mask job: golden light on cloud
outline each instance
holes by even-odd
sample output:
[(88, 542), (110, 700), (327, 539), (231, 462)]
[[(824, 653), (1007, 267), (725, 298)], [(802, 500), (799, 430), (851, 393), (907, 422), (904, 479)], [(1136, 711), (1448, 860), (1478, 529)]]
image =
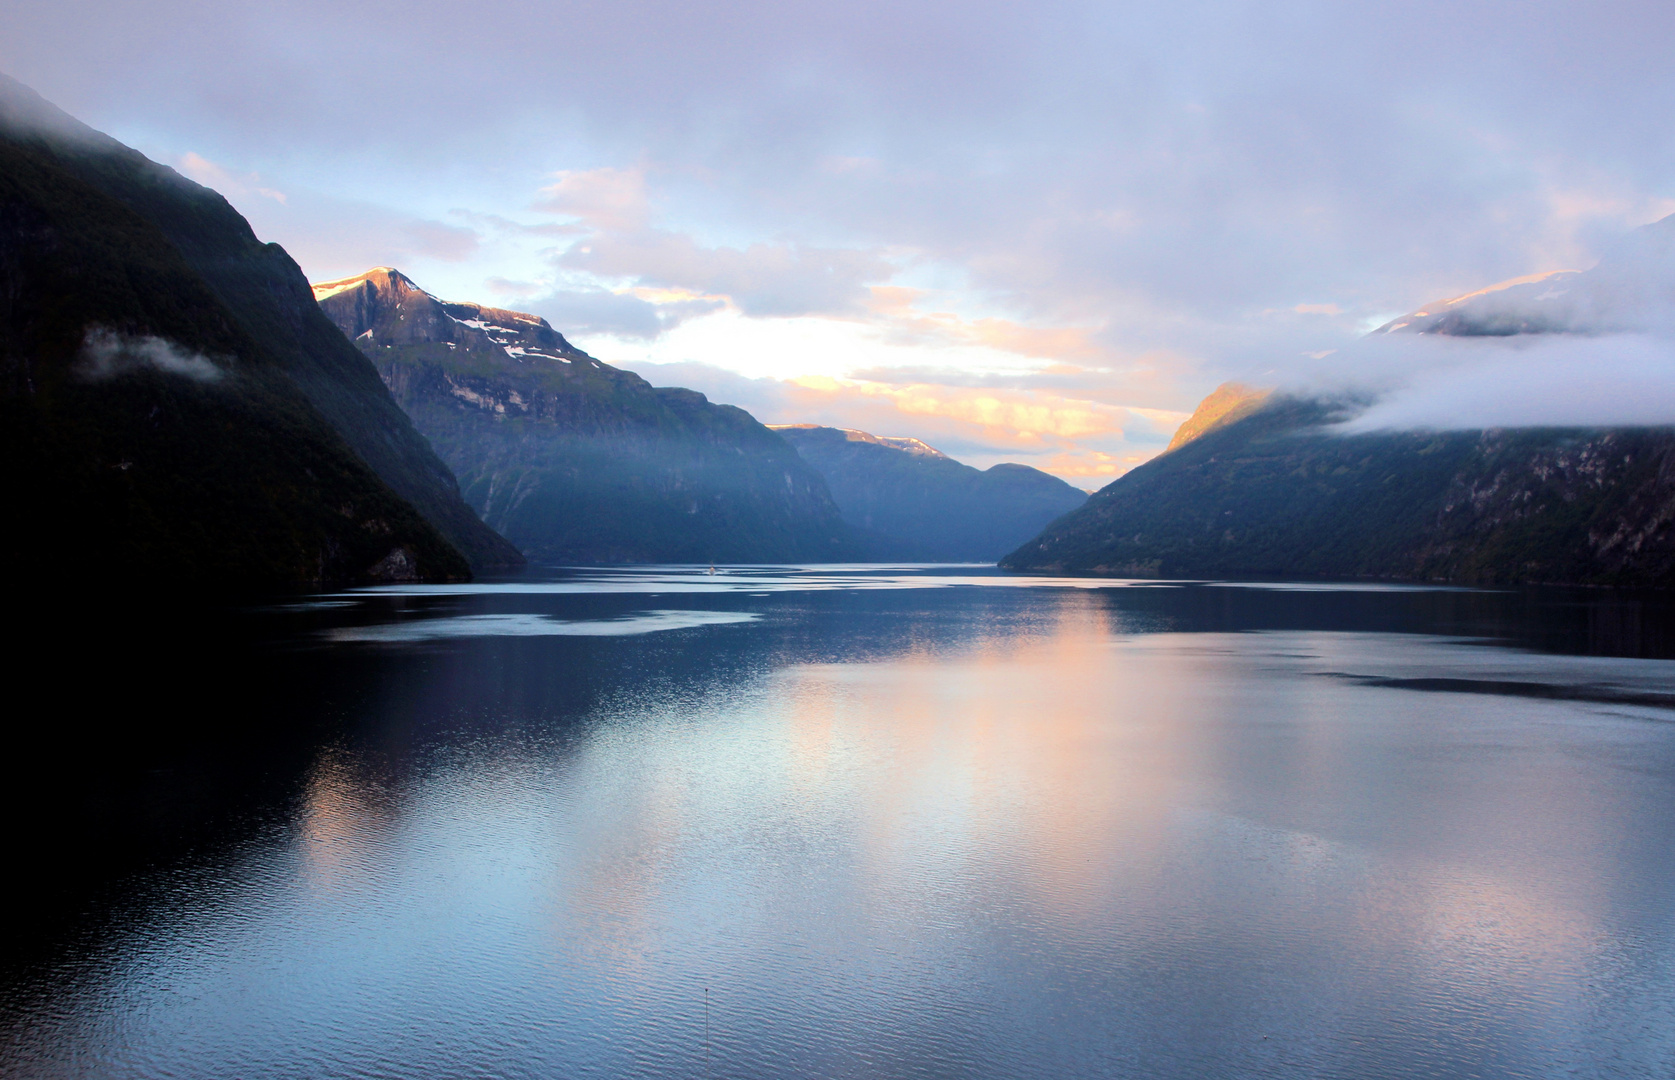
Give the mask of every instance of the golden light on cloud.
[(620, 295), (628, 295), (655, 304), (687, 303), (693, 301), (728, 301), (726, 297), (682, 288), (638, 286), (618, 291)]
[(1110, 350), (1094, 341), (1095, 327), (1035, 327), (995, 316), (969, 320), (950, 312), (921, 312), (915, 307), (928, 294), (923, 290), (897, 286), (872, 286), (869, 316), (885, 325), (893, 336), (910, 340), (979, 347), (1030, 358), (1062, 361), (1110, 359)]
[[(771, 422), (814, 422), (864, 429), (880, 435), (912, 435), (981, 467), (1003, 460), (1021, 461), (1075, 483), (1112, 480), (1158, 453), (1186, 414), (1082, 400), (1031, 389), (953, 386), (926, 382), (900, 385), (871, 380), (806, 376), (780, 382), (784, 395)], [(987, 447), (987, 452), (970, 452), (972, 445)]]
[(1046, 436), (1072, 440), (1100, 434), (1121, 439), (1128, 410), (1092, 402), (1071, 400), (1027, 390), (979, 389), (930, 384), (898, 386), (874, 381), (842, 380), (824, 376), (811, 376), (790, 380), (793, 386), (825, 395), (857, 395), (889, 402), (897, 411), (913, 416), (945, 417), (981, 427), (995, 435), (1032, 443)]

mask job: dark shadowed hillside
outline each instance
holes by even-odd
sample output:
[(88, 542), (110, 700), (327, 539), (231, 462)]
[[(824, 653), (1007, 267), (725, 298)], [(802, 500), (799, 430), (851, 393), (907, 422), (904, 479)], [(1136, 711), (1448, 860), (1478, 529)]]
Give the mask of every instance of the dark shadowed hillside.
[(853, 558), (858, 551), (821, 478), (785, 441), (740, 409), (713, 403), (691, 390), (660, 388), (582, 353), (535, 315), (438, 300), (392, 269), (380, 268), (355, 278), (315, 286), (321, 307), (373, 362), (396, 398), (459, 476), (466, 496), (488, 522), (535, 559), (559, 562), (692, 562), (821, 561)]
[(57, 166), (149, 221), (199, 276), (242, 330), (258, 342), (343, 438), (396, 492), (411, 502), (478, 567), (514, 565), (522, 561), (516, 550), (482, 524), (460, 498), (456, 481), (381, 385), (375, 372), (315, 306), (306, 277), (279, 245), (259, 242), (245, 220), (218, 194), (87, 128), (84, 136), (55, 143)]
[(1277, 396), (1241, 419), (1216, 428), (1130, 472), (1003, 560), (1005, 567), (1171, 577), (1266, 575), (1317, 577), (1374, 577), (1478, 583), (1541, 582), (1675, 586), (1675, 433), (1668, 429), (1514, 429), (1490, 431), (1335, 434), (1325, 426), (1355, 411), (1349, 406)]
[(985, 471), (956, 461), (915, 439), (880, 438), (864, 432), (809, 425), (775, 427), (825, 479), (847, 523), (865, 538), (871, 558), (992, 562), (1056, 518), (1084, 503), (1087, 494), (1055, 477), (1024, 465), (998, 464)]
[[(465, 577), (470, 571), (461, 553), (360, 457), (292, 376), (300, 361), (275, 329), (288, 320), (278, 301), (264, 306), (254, 293), (301, 280), (282, 250), (262, 246), (223, 199), (60, 113), (20, 85), (0, 77), (0, 400), (4, 407), (5, 454), (14, 479), (12, 525), (6, 532), (7, 563), (37, 579), (164, 587), (293, 588), (362, 580)], [(210, 279), (216, 252), (239, 252), (274, 271), (237, 306)]]

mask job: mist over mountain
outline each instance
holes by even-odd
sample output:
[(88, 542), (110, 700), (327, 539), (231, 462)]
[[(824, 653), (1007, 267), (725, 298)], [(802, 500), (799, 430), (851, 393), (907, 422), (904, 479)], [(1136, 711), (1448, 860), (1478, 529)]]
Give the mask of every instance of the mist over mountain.
[(1353, 346), (1328, 357), (1286, 388), (1297, 394), (1354, 395), (1367, 399), (1369, 407), (1346, 422), (1348, 430), (1413, 429), (1466, 430), (1485, 427), (1657, 425), (1675, 423), (1675, 214), (1624, 235), (1592, 269), (1531, 275), (1427, 305), (1385, 324)]
[(656, 388), (577, 349), (540, 317), (507, 310), (439, 300), (388, 267), (314, 287), (320, 307), (372, 362), (403, 408), (459, 476), (465, 496), (487, 521), (533, 558), (551, 562), (762, 562), (843, 560), (860, 552), (821, 477), (786, 442), (739, 408), (715, 404), (690, 389)]
[(290, 588), (369, 580), (468, 577), (467, 560), (444, 533), (504, 547), (460, 502), (451, 476), (423, 443), (366, 363), (313, 306), (300, 271), (277, 245), (263, 245), (223, 198), (65, 115), (17, 82), (0, 75), (0, 354), (6, 455), (13, 472), (16, 521), (5, 537), (10, 565), (162, 586)]
[(1058, 517), (1086, 502), (1086, 494), (1061, 480), (1028, 466), (1001, 463), (983, 471), (961, 463), (915, 439), (874, 436), (865, 432), (807, 424), (772, 427), (822, 474), (847, 524), (863, 538), (869, 559), (993, 562)]
[(1514, 279), (1457, 297), (1437, 301), (1380, 327), (1374, 334), (1429, 334), (1456, 337), (1509, 337), (1514, 335), (1567, 333), (1595, 335), (1622, 333), (1669, 333), (1675, 330), (1675, 214), (1630, 232), (1610, 248), (1592, 270), (1560, 271)]
[(1386, 324), (1340, 360), (1345, 387), (1267, 394), (1227, 385), (1206, 399), (1165, 453), (1097, 492), (1084, 507), (1006, 557), (1004, 566), (1167, 576), (1237, 575), (1364, 576), (1486, 583), (1543, 582), (1671, 587), (1675, 578), (1675, 216), (1636, 230), (1592, 270), (1532, 276), (1434, 303)]

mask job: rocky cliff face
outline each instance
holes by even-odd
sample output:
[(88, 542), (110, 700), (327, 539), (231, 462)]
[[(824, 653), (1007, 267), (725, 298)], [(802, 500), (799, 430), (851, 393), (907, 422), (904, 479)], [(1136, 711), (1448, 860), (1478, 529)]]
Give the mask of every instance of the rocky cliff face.
[(1240, 420), (1211, 431), (1123, 476), (1002, 561), (1008, 567), (1167, 577), (1235, 576), (1368, 577), (1488, 584), (1539, 583), (1675, 587), (1675, 431), (1668, 429), (1514, 429), (1476, 432), (1335, 434), (1328, 425), (1354, 412), (1349, 406), (1277, 396)]
[(436, 299), (395, 270), (380, 268), (354, 278), (315, 286), (321, 308), (370, 359), (399, 402), (460, 477), (464, 493), (487, 521), (534, 558), (552, 562), (739, 562), (849, 559), (858, 551), (822, 479), (787, 444), (740, 409), (711, 403), (694, 391), (657, 387), (575, 349), (541, 318), (521, 313)]
[[(360, 456), (315, 397), (330, 387), (343, 414), (396, 409), (371, 369), (318, 313), (291, 305), (301, 274), (279, 248), (261, 244), (223, 199), (61, 113), (18, 84), (0, 76), (0, 403), (16, 520), (5, 539), (10, 564), (63, 584), (91, 575), (112, 584), (177, 589), (283, 589), (370, 580), (463, 578), (470, 573), (462, 555)], [(302, 336), (323, 331), (339, 344), (304, 356), (294, 347)], [(378, 433), (422, 443), (403, 419)], [(357, 401), (356, 369), (371, 379), (372, 405)], [(346, 349), (353, 368), (334, 373)]]
[(982, 471), (954, 460), (916, 439), (875, 436), (865, 432), (809, 425), (775, 427), (825, 479), (846, 521), (866, 540), (868, 558), (991, 563), (1055, 519), (1083, 504), (1087, 494), (1048, 474), (1024, 465), (1001, 464)]

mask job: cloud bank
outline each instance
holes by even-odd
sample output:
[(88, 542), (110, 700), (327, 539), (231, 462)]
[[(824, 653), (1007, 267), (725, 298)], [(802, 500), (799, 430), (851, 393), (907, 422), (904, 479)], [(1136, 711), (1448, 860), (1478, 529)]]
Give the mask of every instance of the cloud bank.
[[(1349, 387), (1376, 395), (1376, 403), (1346, 427), (1355, 431), (1400, 428), (1472, 429), (1485, 427), (1657, 425), (1675, 424), (1675, 219), (1675, 215), (1626, 235), (1591, 270), (1530, 276), (1433, 303), (1394, 321), (1337, 358), (1336, 377)], [(1324, 367), (1316, 377), (1332, 378)]]
[(1356, 382), (1363, 385), (1368, 373), (1381, 372), (1386, 386), (1376, 403), (1342, 428), (1349, 432), (1422, 428), (1449, 430), (1530, 426), (1639, 426), (1675, 424), (1675, 339), (1647, 334), (1579, 335), (1565, 334), (1496, 339), (1409, 338), (1393, 343), (1377, 342), (1355, 356), (1370, 371), (1358, 374)]

